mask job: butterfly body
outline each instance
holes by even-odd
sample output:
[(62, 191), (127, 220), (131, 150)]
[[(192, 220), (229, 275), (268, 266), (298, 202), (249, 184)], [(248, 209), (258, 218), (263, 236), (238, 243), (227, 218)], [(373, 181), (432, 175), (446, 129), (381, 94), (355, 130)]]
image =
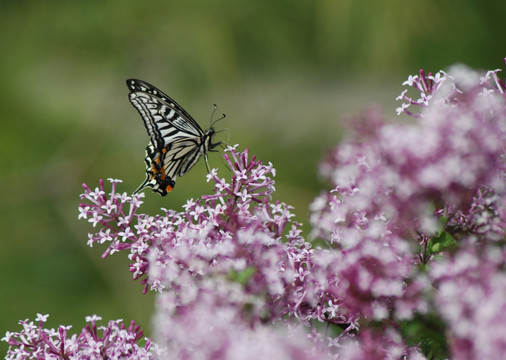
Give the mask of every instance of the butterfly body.
[(130, 90), (129, 99), (141, 116), (150, 137), (150, 142), (146, 148), (146, 179), (135, 192), (136, 193), (147, 187), (151, 187), (156, 192), (163, 196), (172, 190), (175, 185), (176, 178), (184, 175), (194, 166), (200, 157), (204, 157), (208, 171), (207, 154), (221, 143), (213, 143), (213, 138), (215, 131), (213, 127), (204, 132), (198, 124), (179, 104), (155, 87), (141, 80), (129, 79), (126, 84)]

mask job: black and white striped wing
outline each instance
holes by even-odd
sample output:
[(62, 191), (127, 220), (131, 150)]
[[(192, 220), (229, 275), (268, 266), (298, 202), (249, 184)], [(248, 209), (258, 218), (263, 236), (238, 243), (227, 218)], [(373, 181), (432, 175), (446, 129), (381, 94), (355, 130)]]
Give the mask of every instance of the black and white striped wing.
[(167, 176), (169, 176), (175, 180), (178, 176), (181, 177), (189, 171), (198, 160), (201, 154), (201, 138), (194, 138), (190, 139), (180, 139), (175, 141), (163, 150), (164, 154), (163, 158), (164, 170)]
[(148, 186), (152, 187), (154, 191), (164, 196), (174, 187), (176, 178), (187, 173), (198, 160), (201, 154), (205, 154), (210, 141), (210, 133), (204, 133), (195, 120), (176, 102), (157, 88), (141, 80), (129, 79), (126, 84), (130, 90), (129, 99), (140, 114), (151, 139), (150, 143), (147, 147), (145, 160), (146, 166), (146, 179), (136, 191), (137, 192)]
[(152, 142), (146, 147), (145, 165), (146, 163), (146, 179), (135, 192), (136, 193), (147, 187), (152, 187), (154, 191), (164, 196), (174, 188), (176, 178), (185, 174), (196, 163), (200, 156), (200, 148), (192, 142), (188, 144), (188, 140), (178, 140), (171, 144), (171, 149), (163, 148), (159, 151)]
[(178, 104), (174, 100), (152, 85), (141, 80), (129, 79), (126, 84), (130, 90), (129, 97), (130, 101), (140, 114), (150, 137), (152, 142), (159, 149), (166, 147), (175, 141), (186, 138), (202, 138), (205, 134), (196, 121)]

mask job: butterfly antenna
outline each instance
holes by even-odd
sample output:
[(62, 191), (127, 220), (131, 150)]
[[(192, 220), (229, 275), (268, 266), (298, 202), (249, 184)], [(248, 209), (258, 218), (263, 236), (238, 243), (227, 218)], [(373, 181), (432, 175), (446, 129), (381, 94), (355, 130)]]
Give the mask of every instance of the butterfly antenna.
[(225, 118), (227, 116), (224, 114), (222, 114), (222, 116), (214, 121), (212, 120), (217, 110), (218, 106), (216, 104), (212, 104), (214, 105), (214, 109), (211, 116), (210, 122), (210, 126), (211, 128), (219, 121)]
[(217, 110), (217, 104), (213, 104), (214, 109), (213, 109), (210, 119), (210, 127), (214, 126), (213, 125), (213, 118)]
[(211, 126), (214, 126), (218, 121), (222, 120), (227, 116), (224, 114), (222, 114), (222, 116), (214, 121)]

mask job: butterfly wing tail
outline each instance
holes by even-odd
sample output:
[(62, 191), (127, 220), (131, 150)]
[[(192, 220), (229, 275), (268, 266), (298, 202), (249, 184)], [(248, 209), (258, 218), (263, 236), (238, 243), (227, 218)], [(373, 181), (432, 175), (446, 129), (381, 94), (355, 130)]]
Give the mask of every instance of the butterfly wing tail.
[(150, 177), (148, 176), (146, 176), (146, 178), (144, 182), (132, 193), (135, 194), (136, 194), (143, 190), (145, 188), (149, 186)]
[(162, 180), (153, 181), (151, 175), (147, 174), (146, 180), (135, 190), (133, 194), (137, 194), (145, 188), (150, 186), (153, 190), (153, 191), (163, 196), (167, 195), (168, 192), (171, 192), (175, 185), (175, 180), (169, 177)]

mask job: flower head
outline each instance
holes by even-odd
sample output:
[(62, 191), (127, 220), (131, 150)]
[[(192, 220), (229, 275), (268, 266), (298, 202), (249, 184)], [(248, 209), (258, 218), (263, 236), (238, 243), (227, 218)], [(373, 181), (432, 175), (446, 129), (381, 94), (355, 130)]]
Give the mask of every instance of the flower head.
[(38, 314), (36, 320), (37, 324), (29, 320), (19, 321), (23, 328), (20, 332), (8, 332), (2, 340), (10, 345), (5, 359), (92, 359), (96, 358), (119, 359), (160, 359), (163, 351), (149, 339), (143, 337), (143, 331), (132, 321), (128, 327), (121, 320), (111, 321), (106, 326), (96, 324), (102, 319), (95, 315), (86, 317), (87, 324), (80, 334), (69, 335), (70, 326), (60, 326), (56, 329), (50, 329), (43, 327), (49, 315), (42, 315)]

